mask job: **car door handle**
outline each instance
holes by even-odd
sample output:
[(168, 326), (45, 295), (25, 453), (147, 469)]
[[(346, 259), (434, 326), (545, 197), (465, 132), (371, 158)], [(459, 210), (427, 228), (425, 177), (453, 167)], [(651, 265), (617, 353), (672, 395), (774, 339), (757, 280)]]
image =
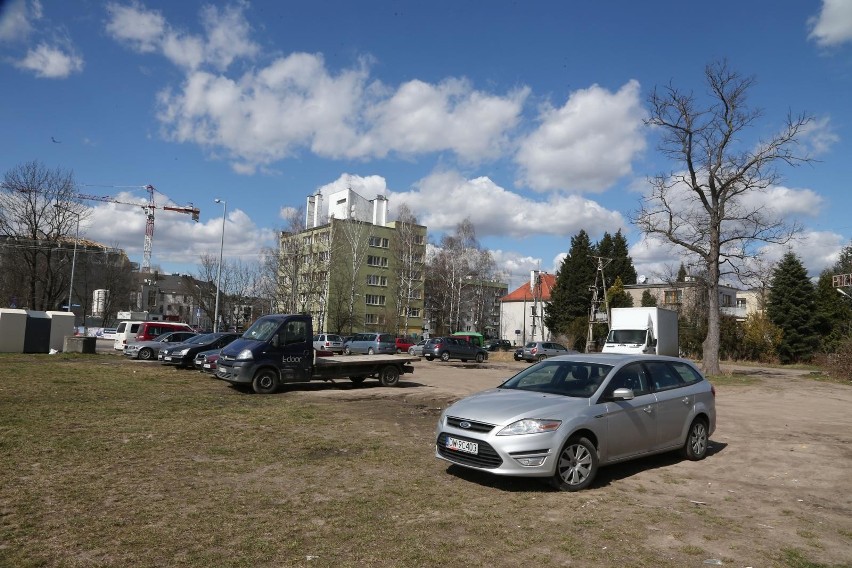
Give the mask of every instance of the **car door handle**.
[(690, 405), (690, 401), (691, 402), (689, 397), (684, 397), (683, 396), (682, 401), (685, 405)]
[(649, 405), (643, 408), (644, 413), (645, 412), (650, 415), (653, 411), (652, 406)]

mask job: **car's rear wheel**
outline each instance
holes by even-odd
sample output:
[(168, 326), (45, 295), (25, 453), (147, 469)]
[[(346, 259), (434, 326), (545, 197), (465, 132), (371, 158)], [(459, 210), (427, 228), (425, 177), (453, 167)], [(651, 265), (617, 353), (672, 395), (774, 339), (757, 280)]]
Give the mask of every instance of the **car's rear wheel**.
[(255, 393), (262, 394), (273, 394), (279, 389), (279, 380), (277, 372), (271, 369), (263, 369), (258, 371), (252, 382), (252, 387)]
[(442, 361), (446, 362), (450, 360), (450, 355), (448, 351), (444, 351), (446, 352), (441, 353), (440, 357)]
[(560, 490), (572, 492), (587, 488), (595, 478), (598, 468), (598, 457), (596, 449), (589, 439), (583, 437), (573, 437), (568, 440), (558, 456), (555, 473), (551, 481), (554, 487)]
[(483, 354), (482, 353), (478, 353), (476, 356), (475, 360), (477, 363), (481, 363), (483, 362), (485, 358)]
[(702, 460), (706, 455), (709, 441), (708, 428), (706, 422), (701, 418), (696, 418), (690, 426), (686, 441), (681, 451), (682, 455), (689, 460), (696, 461)]
[(537, 357), (538, 362), (539, 361), (542, 361), (548, 358), (546, 354), (542, 354)]
[(400, 377), (399, 369), (393, 365), (387, 365), (381, 369), (378, 377), (381, 385), (386, 387), (395, 386), (398, 384)]
[(138, 358), (142, 360), (151, 360), (153, 356), (153, 351), (149, 348), (144, 348), (139, 351)]
[(367, 354), (369, 355), (373, 355), (375, 352), (373, 348), (372, 347), (368, 349)]

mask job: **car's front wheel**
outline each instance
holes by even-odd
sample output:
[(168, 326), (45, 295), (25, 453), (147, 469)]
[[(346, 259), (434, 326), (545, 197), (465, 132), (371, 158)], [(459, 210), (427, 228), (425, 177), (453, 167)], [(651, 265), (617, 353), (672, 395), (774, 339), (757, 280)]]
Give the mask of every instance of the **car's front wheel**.
[(482, 353), (478, 353), (476, 356), (475, 360), (477, 363), (481, 363), (483, 362), (485, 358), (483, 354)]
[(557, 458), (556, 471), (552, 479), (552, 484), (559, 490), (572, 492), (587, 488), (593, 481), (598, 469), (598, 457), (596, 449), (589, 439), (583, 437), (573, 437), (568, 440)]
[(709, 441), (708, 428), (706, 422), (700, 418), (696, 418), (690, 426), (686, 441), (681, 451), (682, 455), (689, 460), (696, 461), (702, 460), (706, 455)]
[(142, 360), (151, 360), (153, 356), (153, 351), (149, 348), (144, 348), (139, 351), (138, 358)]
[(279, 389), (279, 380), (277, 372), (272, 369), (261, 369), (255, 376), (252, 382), (252, 387), (255, 393), (260, 394), (273, 394)]
[(344, 353), (347, 355), (351, 355), (351, 351), (349, 347), (348, 346), (344, 348)]

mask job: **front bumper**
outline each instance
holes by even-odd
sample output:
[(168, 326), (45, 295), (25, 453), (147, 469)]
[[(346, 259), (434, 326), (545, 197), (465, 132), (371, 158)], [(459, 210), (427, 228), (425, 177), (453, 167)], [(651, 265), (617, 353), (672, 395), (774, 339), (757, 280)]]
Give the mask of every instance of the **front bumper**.
[(251, 384), (254, 375), (255, 365), (253, 361), (233, 361), (223, 362), (220, 358), (217, 362), (217, 368), (215, 373), (215, 377), (233, 384)]
[[(529, 477), (549, 477), (555, 473), (556, 459), (561, 443), (556, 432), (510, 436), (496, 436), (499, 427), (494, 427), (491, 431), (484, 433), (454, 427), (447, 423), (441, 423), (436, 434), (435, 453), (436, 458), (464, 467), (486, 471), (498, 475)], [(475, 454), (447, 448), (447, 438), (477, 443), (477, 450)]]

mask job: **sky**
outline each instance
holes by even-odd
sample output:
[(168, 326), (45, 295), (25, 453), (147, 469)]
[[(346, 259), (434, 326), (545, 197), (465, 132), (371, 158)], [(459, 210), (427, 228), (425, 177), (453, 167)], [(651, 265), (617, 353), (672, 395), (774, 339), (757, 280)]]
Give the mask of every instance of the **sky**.
[[(751, 198), (804, 229), (791, 246), (813, 276), (832, 265), (852, 236), (852, 0), (808, 0), (685, 2), (679, 0), (394, 2), (337, 0), (200, 2), (19, 0), (0, 0), (0, 175), (29, 160), (72, 171), (81, 193), (146, 204), (145, 185), (154, 185), (157, 205), (193, 205), (202, 211), (198, 223), (182, 213), (156, 209), (152, 265), (170, 273), (196, 273), (201, 254), (219, 255), (224, 219), (224, 257), (253, 262), (310, 195), (350, 187), (367, 198), (387, 196), (391, 220), (400, 205), (408, 205), (434, 242), (468, 218), (512, 289), (522, 283), (533, 269), (556, 273), (573, 237), (583, 228), (594, 241), (622, 230), (638, 273), (655, 282), (680, 264), (677, 250), (644, 238), (630, 220), (648, 189), (648, 178), (677, 168), (657, 150), (658, 135), (645, 124), (651, 90), (671, 84), (703, 97), (705, 65), (725, 58), (732, 69), (756, 80), (747, 100), (763, 112), (743, 143), (751, 144), (780, 130), (789, 112), (813, 115), (800, 147), (815, 161), (795, 168), (782, 167), (780, 184)], [(141, 264), (145, 229), (144, 211), (131, 205), (89, 200), (80, 235), (124, 250)], [(778, 260), (788, 247), (766, 247), (767, 260)]]

